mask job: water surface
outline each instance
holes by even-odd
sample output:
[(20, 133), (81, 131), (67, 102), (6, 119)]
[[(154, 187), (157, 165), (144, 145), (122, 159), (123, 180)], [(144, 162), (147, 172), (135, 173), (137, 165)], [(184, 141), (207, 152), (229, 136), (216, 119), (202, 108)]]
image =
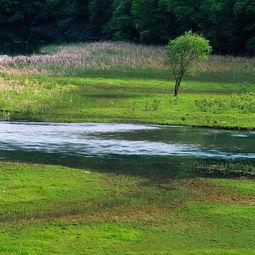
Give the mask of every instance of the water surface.
[(255, 132), (244, 132), (195, 128), (175, 126), (145, 125), (121, 124), (104, 124), (88, 123), (84, 124), (42, 123), (12, 122), (0, 122), (0, 156), (2, 160), (9, 160), (28, 161), (69, 165), (75, 165), (97, 167), (103, 168), (107, 166), (114, 168), (118, 168), (123, 167), (123, 164), (135, 170), (137, 167), (144, 168), (149, 167), (159, 171), (164, 167), (176, 165), (183, 160), (195, 159), (244, 160), (255, 160)]

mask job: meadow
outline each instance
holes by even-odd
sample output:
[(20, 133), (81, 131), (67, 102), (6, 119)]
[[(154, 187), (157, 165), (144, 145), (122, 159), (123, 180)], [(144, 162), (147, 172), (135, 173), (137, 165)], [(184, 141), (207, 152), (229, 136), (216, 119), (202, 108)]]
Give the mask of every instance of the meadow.
[[(217, 255), (238, 255), (255, 254), (255, 204), (254, 161), (214, 161), (209, 162), (182, 160), (181, 169), (188, 172), (192, 168), (203, 173), (200, 177), (167, 176), (159, 176), (155, 167), (152, 174), (136, 173), (130, 169), (113, 169), (107, 172), (100, 169), (91, 169), (85, 166), (77, 168), (29, 163), (5, 162), (0, 163), (1, 179), (0, 195), (2, 200), (0, 207), (0, 254), (46, 254), (98, 254), (126, 254)], [(199, 65), (199, 72), (194, 75), (186, 75), (179, 97), (172, 96), (174, 83), (169, 69), (166, 64), (164, 47), (138, 45), (119, 42), (98, 42), (44, 47), (37, 53), (27, 56), (0, 56), (0, 119), (5, 120), (46, 121), (57, 122), (101, 122), (146, 123), (199, 126), (217, 128), (255, 130), (255, 59), (229, 56), (211, 56), (207, 62)], [(163, 172), (169, 173), (168, 169), (159, 169)]]
[(187, 75), (182, 86), (181, 95), (176, 98), (172, 96), (174, 82), (171, 78), (171, 70), (167, 67), (165, 59), (165, 51), (163, 47), (137, 45), (125, 43), (116, 43), (103, 42), (58, 46), (50, 46), (42, 48), (39, 53), (29, 56), (0, 56), (1, 85), (4, 89), (0, 93), (0, 105), (3, 119), (72, 122), (82, 122), (87, 121), (174, 124), (240, 129), (253, 129), (255, 122), (254, 94), (255, 68), (255, 59), (251, 58), (212, 56), (208, 62), (198, 65), (200, 70), (195, 76)]
[(174, 179), (141, 176), (98, 172), (91, 169), (76, 169), (57, 166), (11, 163), (2, 163), (0, 167), (1, 171), (1, 193), (0, 220), (1, 229), (0, 234), (0, 254), (46, 254), (79, 254), (121, 254), (158, 254), (189, 255), (206, 254), (214, 255), (237, 254), (255, 254), (254, 242), (255, 228), (254, 206), (255, 186), (254, 181), (249, 180), (200, 178)]

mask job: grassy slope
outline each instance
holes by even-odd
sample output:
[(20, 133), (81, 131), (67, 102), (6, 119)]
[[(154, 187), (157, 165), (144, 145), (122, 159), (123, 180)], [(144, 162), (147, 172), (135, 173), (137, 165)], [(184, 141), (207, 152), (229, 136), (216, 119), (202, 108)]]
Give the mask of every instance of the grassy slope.
[(49, 254), (121, 254), (143, 254), (255, 254), (255, 218), (254, 203), (255, 187), (254, 182), (246, 180), (200, 179), (175, 180), (171, 179), (157, 180), (140, 177), (106, 174), (54, 166), (3, 163), (1, 167), (1, 191), (0, 222), (1, 226), (0, 237), (0, 254), (41, 254), (46, 252)]
[[(145, 79), (123, 78), (114, 78), (51, 77), (31, 77), (27, 78), (19, 78), (19, 83), (26, 82), (30, 85), (23, 90), (22, 94), (8, 92), (11, 99), (6, 102), (6, 91), (2, 98), (2, 112), (11, 112), (10, 118), (31, 120), (69, 122), (85, 122), (89, 121), (100, 122), (122, 122), (170, 124), (192, 125), (201, 126), (234, 128), (246, 128), (251, 129), (255, 127), (255, 88), (253, 84), (241, 83), (185, 81), (183, 84), (183, 89), (180, 96), (176, 98), (172, 96), (171, 92), (173, 83), (165, 80)], [(8, 76), (9, 82), (15, 82), (16, 78)]]

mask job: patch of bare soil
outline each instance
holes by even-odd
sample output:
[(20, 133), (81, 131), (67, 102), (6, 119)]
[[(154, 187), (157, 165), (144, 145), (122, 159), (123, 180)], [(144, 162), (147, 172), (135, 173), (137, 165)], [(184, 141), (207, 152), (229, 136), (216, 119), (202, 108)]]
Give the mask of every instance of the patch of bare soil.
[(250, 205), (255, 205), (255, 198), (250, 195), (243, 193), (231, 190), (227, 188), (214, 185), (210, 183), (205, 179), (199, 178), (195, 179), (192, 179), (183, 183), (183, 187), (191, 192), (195, 192), (199, 194), (199, 198), (204, 201), (212, 202), (229, 203), (239, 204)]

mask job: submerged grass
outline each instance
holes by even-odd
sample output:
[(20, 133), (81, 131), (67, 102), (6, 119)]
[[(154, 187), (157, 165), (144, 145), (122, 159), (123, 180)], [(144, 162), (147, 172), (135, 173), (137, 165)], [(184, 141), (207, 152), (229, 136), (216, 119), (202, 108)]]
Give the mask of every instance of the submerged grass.
[(2, 254), (78, 254), (112, 254), (148, 254), (254, 254), (255, 250), (254, 236), (255, 223), (254, 206), (255, 202), (254, 197), (255, 187), (253, 181), (243, 180), (206, 179), (202, 178), (188, 179), (152, 179), (144, 177), (98, 173), (85, 169), (80, 170), (56, 166), (34, 165), (3, 163), (1, 167), (1, 198), (3, 202), (0, 208), (0, 250)]

